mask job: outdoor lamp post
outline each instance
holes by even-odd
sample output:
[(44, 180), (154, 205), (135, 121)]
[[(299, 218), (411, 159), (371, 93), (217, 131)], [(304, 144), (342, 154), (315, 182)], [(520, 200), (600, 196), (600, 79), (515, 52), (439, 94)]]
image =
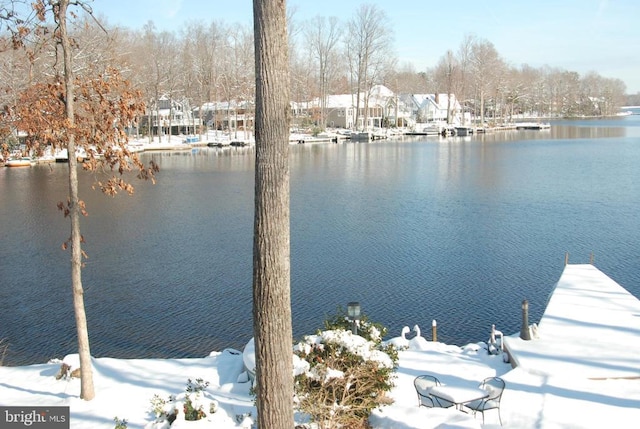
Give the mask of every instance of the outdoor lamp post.
[(520, 337), (521, 339), (526, 341), (531, 340), (530, 330), (528, 322), (528, 302), (525, 298), (522, 303), (522, 323)]
[(352, 333), (357, 336), (357, 330), (358, 322), (360, 319), (360, 310), (361, 310), (359, 302), (349, 302), (347, 306), (347, 312), (348, 318), (352, 323)]

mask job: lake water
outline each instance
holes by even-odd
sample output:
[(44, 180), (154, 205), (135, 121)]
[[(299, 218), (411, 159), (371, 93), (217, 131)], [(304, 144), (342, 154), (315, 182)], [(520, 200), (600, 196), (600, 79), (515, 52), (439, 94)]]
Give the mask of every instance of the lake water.
[[(459, 345), (488, 339), (492, 323), (507, 335), (520, 331), (522, 299), (529, 300), (531, 322), (538, 321), (563, 268), (566, 251), (571, 263), (588, 263), (593, 252), (596, 266), (640, 298), (640, 115), (616, 119), (554, 122), (550, 131), (511, 131), (461, 138), (413, 138), (387, 142), (291, 145), (291, 286), (294, 336), (298, 338), (322, 327), (323, 320), (349, 301), (359, 301), (368, 317), (389, 327), (391, 336), (398, 336), (403, 325), (420, 325), (429, 339), (432, 320), (437, 319), (439, 340)], [(142, 154), (159, 162), (158, 184), (137, 183), (135, 197), (120, 195), (113, 200), (89, 189), (92, 179), (83, 171), (81, 193), (90, 214), (81, 223), (88, 256), (83, 276), (92, 355), (99, 357), (137, 358), (202, 356), (229, 347), (241, 349), (252, 336), (251, 301), (254, 148), (204, 148), (191, 151)], [(67, 165), (54, 164), (22, 169), (0, 169), (0, 337), (10, 344), (4, 364), (20, 365), (44, 362), (77, 351), (70, 282), (69, 253), (60, 248), (69, 235), (69, 224), (55, 206), (67, 196)]]

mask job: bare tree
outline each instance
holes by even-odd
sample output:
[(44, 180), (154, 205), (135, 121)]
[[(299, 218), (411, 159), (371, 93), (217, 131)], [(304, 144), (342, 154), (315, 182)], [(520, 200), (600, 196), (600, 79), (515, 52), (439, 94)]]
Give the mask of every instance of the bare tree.
[(453, 52), (449, 50), (440, 59), (435, 69), (435, 80), (437, 84), (437, 93), (447, 93), (447, 116), (446, 120), (448, 124), (452, 122), (452, 95), (454, 92), (454, 83), (456, 80), (456, 76), (458, 73), (458, 64)]
[(522, 64), (516, 74), (516, 88), (513, 90), (515, 94), (511, 97), (513, 102), (512, 109), (512, 114), (518, 113), (541, 116), (540, 101), (538, 94), (542, 82), (541, 75), (541, 70), (532, 67), (526, 64)]
[(183, 74), (180, 66), (178, 62), (178, 40), (173, 32), (162, 31), (157, 37), (158, 47), (160, 54), (159, 58), (154, 59), (157, 69), (157, 73), (161, 76), (161, 80), (164, 84), (158, 89), (163, 92), (156, 93), (161, 97), (155, 99), (158, 110), (160, 107), (161, 101), (164, 97), (169, 108), (168, 120), (163, 123), (158, 122), (158, 130), (163, 129), (166, 125), (167, 133), (167, 141), (171, 140), (173, 124), (175, 102), (183, 91), (181, 76)]
[(530, 83), (525, 79), (525, 75), (524, 71), (516, 68), (511, 68), (506, 71), (501, 90), (502, 108), (502, 117), (507, 122), (511, 122), (515, 114), (519, 114), (523, 112), (522, 106), (522, 101), (526, 99), (530, 92)]
[(361, 103), (364, 102), (364, 119), (361, 126), (366, 128), (368, 120), (368, 96), (373, 83), (384, 71), (386, 66), (392, 60), (391, 49), (392, 33), (388, 24), (386, 14), (376, 6), (368, 4), (362, 4), (353, 18), (349, 21), (346, 39), (346, 48), (352, 81), (355, 85), (356, 109), (355, 126), (358, 127), (360, 122), (360, 113)]
[[(224, 53), (222, 51), (222, 43), (223, 35), (226, 31), (222, 23), (212, 22), (208, 26), (197, 24), (190, 25), (184, 35), (183, 46), (183, 70), (185, 77), (186, 97), (193, 101), (193, 105), (202, 108), (204, 102), (217, 101), (218, 95), (216, 84), (221, 68), (221, 64)], [(206, 112), (200, 109), (200, 118), (205, 121)]]
[[(235, 117), (233, 121), (235, 126), (231, 126), (231, 118), (228, 116), (229, 124), (229, 129), (234, 131), (236, 138), (240, 120), (243, 120), (243, 130), (246, 131), (247, 127), (247, 117), (246, 112), (251, 106), (254, 96), (254, 66), (253, 35), (249, 29), (244, 27), (237, 27), (230, 30), (227, 35), (226, 46), (226, 54), (223, 61), (220, 76), (220, 82), (224, 100), (228, 102), (229, 109), (231, 107), (231, 103), (235, 103), (234, 110)], [(241, 111), (244, 116), (240, 118)]]
[(580, 85), (580, 76), (577, 72), (561, 71), (556, 77), (556, 83), (557, 95), (562, 116), (567, 117), (573, 117), (580, 114), (580, 98), (581, 94), (579, 89)]
[(330, 92), (330, 88), (331, 78), (335, 76), (338, 65), (338, 44), (341, 38), (342, 30), (336, 17), (327, 18), (318, 16), (308, 22), (304, 30), (307, 49), (308, 49), (315, 63), (318, 89), (320, 113), (319, 123), (322, 127), (326, 127), (326, 120), (327, 98)]
[(471, 49), (472, 59), (472, 68), (477, 96), (477, 101), (480, 111), (480, 119), (481, 123), (485, 123), (485, 111), (487, 98), (495, 88), (495, 85), (504, 68), (504, 64), (493, 44), (485, 40), (478, 40), (473, 44)]
[(453, 90), (457, 97), (461, 105), (462, 110), (463, 122), (466, 120), (467, 102), (467, 97), (471, 78), (472, 58), (472, 47), (476, 37), (472, 35), (465, 35), (456, 53), (456, 60), (458, 65), (456, 78), (453, 83)]
[(387, 78), (385, 85), (394, 90), (394, 92), (402, 94), (415, 94), (427, 92), (427, 75), (426, 71), (420, 72), (416, 71), (416, 70), (412, 63), (406, 62), (397, 67), (392, 75)]
[(614, 115), (618, 112), (619, 108), (626, 103), (626, 97), (625, 95), (627, 91), (626, 84), (621, 79), (613, 78), (606, 78), (604, 85), (604, 95), (607, 105), (606, 115)]
[[(0, 92), (0, 105), (4, 106), (16, 104), (16, 98), (18, 93), (29, 85), (32, 77), (32, 62), (28, 61), (26, 53), (22, 50), (17, 50), (9, 49), (1, 53), (0, 60), (0, 81), (6, 89)], [(11, 133), (10, 128), (10, 124), (2, 124), (6, 134), (15, 137), (15, 133)]]
[(273, 429), (290, 429), (294, 427), (293, 406), (292, 328), (290, 294), (290, 203), (289, 146), (288, 142), (290, 114), (288, 40), (285, 2), (281, 0), (253, 0), (254, 14), (256, 97), (255, 216), (254, 221), (253, 274), (253, 323), (255, 338), (258, 427)]
[[(299, 110), (293, 113), (293, 122), (298, 119), (302, 120), (295, 123), (296, 126), (307, 126), (309, 119), (314, 119), (309, 114), (310, 110), (309, 106), (314, 97), (319, 97), (318, 90), (317, 79), (314, 73), (313, 60), (308, 50), (301, 50), (290, 47), (290, 69), (291, 81), (290, 86), (292, 100)], [(296, 119), (296, 114), (301, 115)]]
[(622, 81), (618, 79), (605, 78), (594, 72), (588, 72), (581, 80), (581, 89), (583, 104), (581, 113), (584, 115), (597, 116), (610, 116), (615, 115), (619, 107), (624, 104), (624, 95), (626, 91), (626, 87)]
[[(290, 87), (292, 102), (298, 105), (309, 102), (315, 94), (317, 80), (313, 73), (312, 60), (308, 49), (301, 49), (299, 45), (300, 40), (304, 34), (304, 30), (303, 25), (296, 20), (296, 15), (298, 10), (297, 6), (288, 5), (287, 12), (288, 37), (289, 41), (290, 79), (291, 77)], [(295, 121), (296, 115), (295, 110), (292, 114), (292, 122)], [(303, 120), (307, 119), (303, 115)], [(296, 125), (301, 125), (297, 122)]]
[(158, 33), (153, 22), (149, 21), (145, 24), (142, 34), (136, 34), (137, 39), (132, 41), (134, 45), (132, 59), (134, 70), (134, 82), (142, 87), (147, 104), (147, 131), (150, 139), (152, 139), (154, 128), (154, 116), (157, 135), (161, 138), (163, 128), (168, 126), (170, 130), (170, 124), (161, 120), (160, 114), (161, 100), (165, 96), (171, 104), (173, 95), (177, 91), (178, 79), (178, 69), (176, 55), (176, 39), (174, 34), (166, 31)]

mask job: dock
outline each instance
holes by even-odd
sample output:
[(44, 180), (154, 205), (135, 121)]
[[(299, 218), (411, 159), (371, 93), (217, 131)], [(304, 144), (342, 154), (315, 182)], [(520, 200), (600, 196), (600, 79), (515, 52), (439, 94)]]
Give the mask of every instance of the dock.
[(355, 132), (351, 133), (350, 138), (353, 141), (371, 141), (385, 139), (388, 137), (386, 133), (382, 132), (363, 131), (359, 132)]
[(640, 379), (640, 300), (591, 264), (567, 264), (553, 291), (543, 315), (530, 340), (522, 340), (519, 333), (504, 338), (504, 344), (513, 366), (534, 373), (552, 376), (575, 377), (586, 379)]
[(526, 122), (520, 122), (515, 124), (516, 131), (517, 130), (546, 130), (550, 129), (550, 124), (548, 123)]

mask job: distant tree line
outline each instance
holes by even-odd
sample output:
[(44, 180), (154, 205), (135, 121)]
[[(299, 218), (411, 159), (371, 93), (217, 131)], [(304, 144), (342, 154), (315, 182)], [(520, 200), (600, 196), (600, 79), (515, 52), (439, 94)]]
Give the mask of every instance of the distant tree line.
[(628, 106), (640, 106), (640, 92), (639, 92), (635, 94), (631, 94), (627, 95), (625, 105)]
[[(376, 6), (364, 4), (348, 19), (318, 16), (306, 21), (297, 20), (295, 10), (288, 10), (291, 101), (304, 102), (316, 98), (325, 103), (328, 95), (349, 93), (358, 95), (356, 102), (366, 112), (369, 88), (381, 83), (397, 93), (454, 93), (465, 109), (483, 120), (497, 119), (506, 120), (517, 114), (530, 114), (547, 117), (598, 116), (614, 114), (634, 96), (625, 97), (626, 87), (622, 80), (602, 77), (595, 72), (584, 74), (553, 67), (511, 66), (497, 51), (492, 42), (473, 35), (466, 35), (457, 49), (445, 52), (432, 69), (417, 71), (411, 63), (399, 64), (393, 48), (393, 26), (384, 11)], [(78, 71), (101, 64), (115, 67), (141, 91), (149, 109), (162, 96), (192, 107), (211, 101), (254, 102), (255, 84), (253, 31), (252, 27), (216, 20), (188, 24), (178, 32), (159, 31), (150, 20), (140, 31), (110, 26), (106, 18), (82, 16), (69, 24), (69, 33), (78, 49), (73, 60)], [(0, 71), (4, 90), (0, 94), (2, 105), (13, 105), (20, 91), (46, 78), (52, 68), (60, 65), (47, 47), (33, 45), (28, 52), (1, 49)], [(5, 46), (11, 41), (5, 36), (2, 41)]]

